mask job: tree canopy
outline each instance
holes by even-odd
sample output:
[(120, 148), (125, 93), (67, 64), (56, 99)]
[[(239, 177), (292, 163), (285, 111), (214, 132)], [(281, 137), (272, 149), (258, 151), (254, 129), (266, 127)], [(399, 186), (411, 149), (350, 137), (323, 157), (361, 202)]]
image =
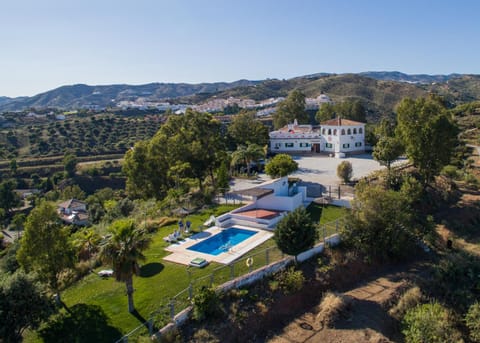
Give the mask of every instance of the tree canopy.
[(203, 188), (204, 181), (207, 176), (214, 178), (214, 173), (225, 157), (225, 148), (220, 123), (209, 114), (196, 112), (189, 110), (182, 116), (172, 115), (151, 140), (138, 142), (135, 146), (126, 153), (123, 170), (127, 177), (127, 192), (133, 197), (162, 199), (170, 188), (176, 185), (183, 179), (192, 178), (197, 180), (199, 188)]
[(15, 182), (11, 180), (7, 180), (0, 183), (0, 209), (3, 210), (3, 214), (5, 215), (9, 213), (11, 209), (15, 207), (20, 205), (20, 199), (14, 190), (16, 186)]
[(281, 251), (289, 255), (295, 256), (304, 251), (313, 247), (317, 238), (317, 231), (315, 225), (304, 207), (302, 206), (291, 212), (278, 223), (274, 233), (274, 240)]
[(71, 153), (68, 153), (64, 155), (63, 161), (64, 169), (68, 176), (68, 177), (72, 177), (75, 175), (76, 167), (78, 161), (76, 156), (75, 155)]
[(53, 305), (46, 292), (45, 288), (30, 275), (28, 275), (21, 271), (17, 271), (15, 274), (3, 276), (0, 280), (0, 336), (4, 342), (21, 342), (23, 331), (28, 328), (35, 329), (38, 327), (42, 320), (46, 319), (53, 311)]
[(228, 132), (234, 140), (237, 145), (241, 145), (256, 144), (260, 146), (263, 146), (267, 144), (269, 139), (268, 133), (268, 129), (260, 120), (256, 119), (255, 114), (256, 113), (247, 112), (241, 113), (233, 117), (232, 123), (228, 126)]
[(298, 169), (298, 164), (290, 155), (286, 154), (277, 154), (267, 163), (265, 167), (265, 171), (270, 177), (274, 178), (286, 176), (291, 173)]
[(284, 101), (280, 102), (273, 116), (273, 122), (276, 129), (280, 128), (292, 122), (296, 119), (300, 124), (304, 124), (309, 122), (309, 118), (307, 113), (305, 110), (305, 95), (301, 91), (297, 90), (293, 90)]
[(39, 279), (47, 283), (52, 291), (59, 292), (59, 277), (61, 272), (68, 268), (73, 266), (74, 256), (73, 249), (69, 241), (69, 237), (68, 228), (63, 227), (53, 205), (44, 201), (34, 208), (27, 218), (25, 225), (25, 230), (20, 242), (21, 246), (17, 252), (17, 259), (22, 268), (28, 272), (33, 271), (37, 272)]
[(319, 123), (338, 117), (349, 119), (361, 122), (366, 122), (366, 116), (367, 112), (365, 107), (360, 100), (352, 100), (348, 101), (339, 102), (334, 104), (330, 103), (322, 104), (317, 112), (316, 119)]
[(398, 124), (397, 129), (405, 149), (407, 156), (419, 171), (425, 185), (432, 181), (435, 176), (438, 175), (442, 168), (450, 162), (454, 149), (457, 144), (457, 127), (447, 115), (446, 109), (441, 102), (431, 96), (429, 99), (421, 98), (414, 100), (408, 98), (404, 99), (399, 105), (397, 111)]
[(352, 210), (347, 218), (347, 223), (342, 232), (342, 241), (358, 251), (373, 259), (398, 259), (408, 256), (416, 246), (416, 240), (428, 233), (429, 225), (420, 225), (412, 208), (417, 198), (410, 182), (405, 182), (400, 191), (386, 189), (381, 185), (373, 185), (361, 180), (355, 188), (355, 198), (352, 202)]

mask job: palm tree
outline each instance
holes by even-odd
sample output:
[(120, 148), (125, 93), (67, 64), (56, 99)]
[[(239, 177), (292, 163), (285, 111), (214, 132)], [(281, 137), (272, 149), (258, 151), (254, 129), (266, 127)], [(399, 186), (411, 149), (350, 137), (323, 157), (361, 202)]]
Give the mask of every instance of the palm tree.
[(125, 282), (128, 299), (128, 309), (130, 313), (135, 311), (133, 299), (133, 275), (139, 273), (139, 261), (145, 260), (145, 256), (142, 253), (148, 246), (152, 240), (147, 235), (146, 231), (142, 229), (137, 229), (133, 220), (121, 219), (112, 223), (109, 229), (112, 235), (108, 241), (103, 245), (100, 254), (103, 261), (112, 265), (116, 280)]
[(95, 254), (98, 252), (98, 246), (101, 239), (100, 235), (93, 230), (94, 229), (89, 228), (79, 233), (77, 238), (75, 239), (73, 243), (77, 251), (80, 260), (87, 260), (91, 258)]
[(257, 161), (265, 156), (264, 149), (260, 146), (256, 144), (250, 144), (246, 147), (242, 145), (238, 146), (237, 150), (232, 153), (232, 159), (231, 164), (236, 165), (242, 162), (246, 164), (247, 168), (247, 175), (250, 175), (250, 166), (251, 162)]

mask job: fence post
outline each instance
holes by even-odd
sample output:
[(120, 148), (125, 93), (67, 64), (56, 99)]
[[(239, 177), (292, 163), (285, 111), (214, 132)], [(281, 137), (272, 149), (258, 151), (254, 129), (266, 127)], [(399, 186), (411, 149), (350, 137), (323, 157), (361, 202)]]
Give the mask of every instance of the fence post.
[(339, 184), (338, 189), (338, 199), (341, 199), (341, 187)]
[(189, 296), (189, 300), (192, 300), (193, 298), (193, 287), (192, 283), (190, 283), (188, 288)]
[(266, 265), (270, 264), (269, 263), (270, 258), (269, 260), (269, 254), (270, 248), (267, 248), (266, 251)]
[(149, 335), (151, 336), (153, 333), (153, 319), (151, 318), (149, 319), (147, 324), (148, 324)]
[(230, 274), (231, 280), (234, 279), (234, 264), (232, 264), (234, 263), (230, 264)]
[(172, 322), (175, 316), (175, 307), (173, 298), (170, 302), (169, 306), (170, 308), (170, 316), (172, 320)]

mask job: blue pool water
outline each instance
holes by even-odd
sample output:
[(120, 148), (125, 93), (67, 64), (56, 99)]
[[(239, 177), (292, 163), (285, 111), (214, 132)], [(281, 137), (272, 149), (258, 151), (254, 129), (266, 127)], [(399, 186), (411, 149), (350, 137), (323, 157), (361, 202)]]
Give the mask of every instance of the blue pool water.
[(246, 230), (232, 227), (221, 231), (213, 236), (186, 249), (191, 250), (212, 255), (218, 255), (227, 251), (234, 246), (247, 239), (251, 237), (257, 233), (257, 231)]

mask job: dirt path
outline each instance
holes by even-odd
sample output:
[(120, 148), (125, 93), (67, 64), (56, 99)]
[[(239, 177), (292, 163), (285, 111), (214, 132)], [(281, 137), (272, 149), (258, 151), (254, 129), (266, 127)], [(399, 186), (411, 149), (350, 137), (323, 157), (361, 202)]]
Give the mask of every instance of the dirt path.
[(390, 342), (401, 341), (396, 327), (397, 323), (388, 314), (388, 306), (401, 289), (406, 286), (406, 281), (397, 274), (381, 277), (344, 293), (353, 299), (347, 315), (337, 320), (331, 328), (323, 326), (315, 312), (309, 312), (296, 319), (285, 327), (282, 333), (269, 341), (271, 343), (306, 343), (323, 342), (327, 343), (354, 342)]

